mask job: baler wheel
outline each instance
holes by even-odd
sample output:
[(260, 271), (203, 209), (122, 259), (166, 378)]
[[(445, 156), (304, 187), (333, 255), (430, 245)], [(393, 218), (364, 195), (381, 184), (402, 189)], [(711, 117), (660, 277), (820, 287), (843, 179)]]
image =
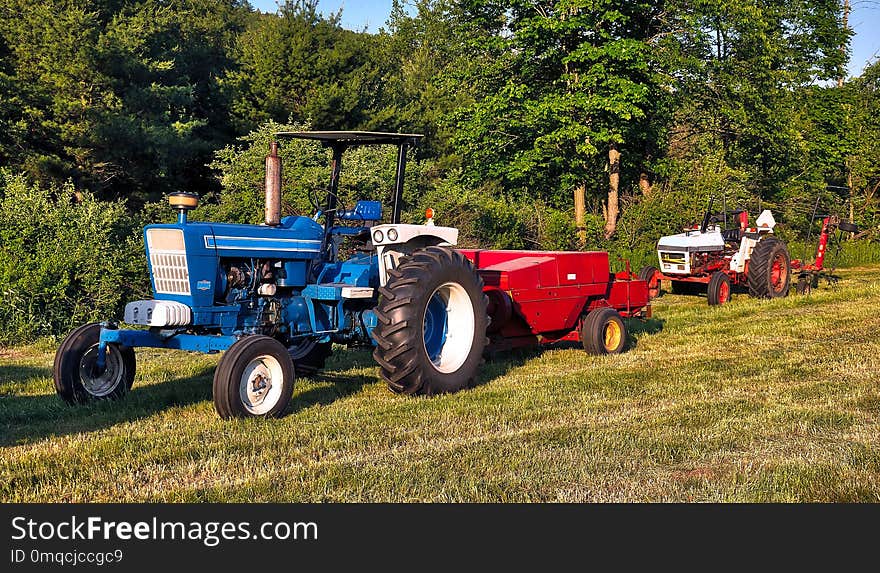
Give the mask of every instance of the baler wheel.
[(260, 335), (251, 335), (236, 341), (223, 355), (215, 371), (213, 382), (213, 398), (216, 411), (221, 418), (278, 417), (282, 415), (291, 400), (295, 375), (294, 366), (287, 348), (282, 343), (271, 337)]
[(708, 304), (711, 306), (724, 304), (730, 300), (731, 290), (731, 283), (730, 279), (726, 273), (720, 271), (716, 271), (712, 275), (708, 284), (707, 291)]
[(585, 350), (589, 353), (594, 355), (617, 354), (623, 351), (627, 342), (627, 330), (625, 324), (617, 311), (611, 308), (603, 307), (589, 312), (583, 322), (581, 334), (581, 340)]
[(332, 353), (332, 342), (320, 343), (314, 340), (306, 339), (297, 344), (290, 346), (288, 351), (293, 362), (296, 376), (301, 377), (313, 375), (324, 368), (326, 360)]
[(790, 259), (785, 243), (773, 237), (764, 237), (754, 248), (751, 255), (748, 268), (748, 277), (749, 295), (758, 298), (779, 298), (788, 296), (791, 276)]
[(659, 296), (661, 291), (661, 282), (659, 276), (659, 271), (655, 266), (647, 265), (642, 267), (638, 274), (638, 278), (646, 282), (648, 286), (649, 299), (653, 299)]
[(97, 399), (117, 399), (123, 397), (132, 386), (136, 370), (136, 360), (133, 348), (108, 343), (106, 354), (106, 368), (101, 372), (96, 371), (96, 363), (101, 327), (97, 322), (82, 326), (72, 331), (64, 340), (56, 352), (53, 368), (53, 375), (56, 391), (61, 398), (70, 404), (86, 402)]
[(388, 283), (379, 290), (381, 297), (376, 311), (378, 326), (371, 332), (377, 344), (373, 355), (380, 368), (380, 374), (393, 392), (411, 395), (419, 394), (430, 395), (455, 392), (474, 385), (487, 341), (486, 334), (488, 324), (487, 298), (483, 293), (483, 281), (474, 271), (470, 261), (459, 252), (443, 247), (429, 246), (404, 259), (396, 269), (390, 270)]

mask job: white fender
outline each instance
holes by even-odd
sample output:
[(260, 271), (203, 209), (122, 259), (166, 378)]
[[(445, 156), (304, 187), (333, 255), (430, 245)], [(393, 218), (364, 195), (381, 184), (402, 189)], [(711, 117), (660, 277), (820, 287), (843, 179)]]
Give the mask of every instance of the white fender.
[(387, 281), (387, 269), (395, 269), (401, 256), (410, 254), (417, 249), (430, 245), (453, 246), (457, 245), (458, 229), (433, 225), (395, 224), (383, 224), (370, 227), (372, 242), (377, 249), (379, 260), (380, 286), (384, 286)]

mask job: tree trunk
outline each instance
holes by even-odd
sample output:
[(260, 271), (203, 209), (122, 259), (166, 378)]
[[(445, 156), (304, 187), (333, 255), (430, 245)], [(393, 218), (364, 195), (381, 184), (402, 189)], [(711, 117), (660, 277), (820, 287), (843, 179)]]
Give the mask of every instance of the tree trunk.
[(577, 236), (577, 243), (578, 249), (583, 250), (586, 248), (586, 244), (585, 209), (585, 185), (581, 183), (574, 191), (575, 220)]
[(605, 220), (605, 238), (609, 239), (616, 231), (619, 212), (619, 189), (620, 153), (616, 144), (611, 144), (609, 148), (609, 186), (606, 206), (604, 210)]
[[(844, 29), (848, 31), (848, 19), (851, 8), (850, 0), (844, 0), (843, 9), (843, 13), (842, 24)], [(838, 88), (842, 88), (844, 84), (845, 79), (843, 74), (838, 79), (837, 84)], [(846, 56), (846, 43), (840, 47), (841, 52)], [(845, 67), (841, 72), (842, 74), (846, 73)]]
[(641, 171), (639, 179), (639, 187), (643, 195), (647, 197), (651, 194), (652, 189), (652, 185), (648, 174)]

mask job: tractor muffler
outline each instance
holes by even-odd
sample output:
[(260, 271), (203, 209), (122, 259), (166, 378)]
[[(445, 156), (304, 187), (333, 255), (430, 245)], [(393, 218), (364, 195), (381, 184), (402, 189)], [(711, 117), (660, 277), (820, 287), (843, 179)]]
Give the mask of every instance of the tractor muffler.
[(265, 223), (269, 226), (276, 226), (280, 225), (281, 213), (281, 159), (278, 154), (278, 143), (273, 141), (270, 146), (270, 153), (265, 157), (266, 164), (265, 187)]

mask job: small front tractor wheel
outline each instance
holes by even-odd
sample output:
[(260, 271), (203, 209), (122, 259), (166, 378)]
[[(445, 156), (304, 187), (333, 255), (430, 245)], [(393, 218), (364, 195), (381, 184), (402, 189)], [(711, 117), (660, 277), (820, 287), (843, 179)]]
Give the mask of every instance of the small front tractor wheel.
[(326, 342), (322, 343), (312, 339), (304, 339), (287, 348), (293, 362), (296, 376), (301, 377), (313, 375), (324, 368), (326, 360), (332, 353), (332, 342)]
[(280, 342), (270, 337), (261, 335), (251, 335), (236, 341), (223, 355), (215, 371), (213, 382), (213, 398), (216, 411), (221, 418), (278, 417), (282, 415), (291, 400), (295, 376), (294, 366), (287, 348)]
[(649, 296), (649, 300), (656, 298), (660, 295), (661, 287), (660, 275), (659, 271), (655, 266), (647, 265), (642, 267), (638, 274), (638, 278), (646, 282), (648, 287)]
[(758, 298), (779, 298), (787, 296), (789, 292), (791, 274), (790, 259), (785, 243), (773, 237), (765, 237), (753, 248), (748, 267), (748, 277), (749, 295)]
[(372, 334), (377, 345), (373, 355), (380, 367), (380, 374), (393, 392), (411, 395), (419, 394), (430, 395), (455, 392), (474, 385), (487, 341), (486, 334), (488, 324), (487, 298), (483, 293), (483, 281), (475, 272), (469, 260), (462, 254), (449, 248), (428, 246), (403, 259), (396, 269), (390, 270), (388, 283), (379, 290), (381, 296), (376, 312), (378, 323)]
[(584, 348), (588, 353), (596, 355), (613, 354), (621, 353), (624, 349), (627, 341), (627, 330), (625, 324), (617, 311), (611, 308), (602, 307), (589, 312), (583, 322), (581, 334), (581, 338)]
[(53, 368), (53, 375), (56, 391), (60, 397), (70, 404), (81, 403), (101, 399), (118, 399), (124, 396), (133, 384), (136, 368), (135, 352), (131, 348), (108, 343), (106, 350), (105, 368), (99, 369), (97, 363), (101, 324), (91, 323), (82, 326), (72, 331), (64, 340), (56, 352)]
[(724, 304), (730, 300), (731, 290), (731, 282), (729, 276), (725, 273), (721, 271), (716, 271), (712, 275), (708, 284), (707, 291), (708, 304), (711, 306)]

